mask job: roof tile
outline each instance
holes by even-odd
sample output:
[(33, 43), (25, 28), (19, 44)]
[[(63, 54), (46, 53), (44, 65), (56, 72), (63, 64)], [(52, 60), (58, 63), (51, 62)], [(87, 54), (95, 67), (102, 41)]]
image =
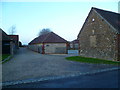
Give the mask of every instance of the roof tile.
[(33, 44), (44, 43), (67, 43), (67, 41), (53, 32), (50, 32), (50, 33), (42, 35), (36, 38), (29, 43), (29, 44)]
[(113, 12), (109, 11), (107, 11), (100, 9), (92, 7), (92, 9), (96, 10), (99, 14), (111, 24), (118, 32), (119, 34), (120, 32), (120, 14), (118, 13)]

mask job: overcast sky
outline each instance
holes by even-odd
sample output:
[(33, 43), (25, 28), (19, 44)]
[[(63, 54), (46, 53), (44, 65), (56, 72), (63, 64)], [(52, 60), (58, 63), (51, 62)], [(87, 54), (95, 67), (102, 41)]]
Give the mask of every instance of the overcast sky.
[[(118, 1), (114, 0), (107, 1), (101, 2), (96, 1), (96, 2), (81, 1), (77, 2), (0, 2), (0, 6), (2, 10), (0, 13), (1, 13), (0, 18), (0, 28), (1, 28), (8, 34), (9, 34), (9, 30), (12, 25), (16, 26), (16, 33), (14, 34), (18, 34), (21, 42), (24, 44), (26, 44), (28, 43), (36, 37), (41, 29), (45, 28), (49, 28), (54, 32), (65, 39), (69, 41), (76, 39), (79, 32), (88, 14), (91, 9), (91, 7), (95, 7), (98, 8), (115, 12), (118, 12)], [(2, 24), (1, 22), (2, 20)]]

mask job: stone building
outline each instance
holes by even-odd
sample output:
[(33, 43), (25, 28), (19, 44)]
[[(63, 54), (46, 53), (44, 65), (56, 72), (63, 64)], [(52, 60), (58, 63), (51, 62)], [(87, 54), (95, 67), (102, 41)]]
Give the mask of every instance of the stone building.
[(79, 46), (78, 48), (79, 41), (80, 40), (76, 39), (70, 42), (70, 49), (78, 50)]
[(50, 33), (42, 35), (36, 38), (29, 43), (28, 48), (34, 51), (38, 52), (42, 54), (65, 54), (69, 52), (67, 52), (68, 50), (68, 42), (64, 39), (56, 34), (52, 32), (50, 32)]
[(108, 60), (120, 61), (120, 15), (119, 13), (115, 13), (110, 11), (102, 10), (103, 9), (94, 8), (92, 7), (90, 12), (84, 23), (82, 28), (81, 29), (79, 34), (78, 35), (79, 41), (79, 45), (80, 49), (79, 50), (80, 56), (89, 57), (98, 58)]

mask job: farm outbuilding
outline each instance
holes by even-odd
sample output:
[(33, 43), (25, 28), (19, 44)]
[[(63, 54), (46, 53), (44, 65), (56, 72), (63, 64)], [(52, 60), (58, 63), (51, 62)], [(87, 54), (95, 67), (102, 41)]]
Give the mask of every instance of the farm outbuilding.
[(79, 41), (80, 40), (76, 39), (70, 42), (70, 49), (77, 50), (78, 50), (79, 46), (78, 48)]
[(42, 35), (41, 35), (33, 40), (29, 43), (28, 48), (34, 51), (38, 52), (42, 54), (67, 54), (68, 46), (68, 42), (64, 39), (53, 32), (50, 32), (50, 33)]
[(15, 49), (19, 49), (19, 35), (8, 35), (10, 39), (14, 41), (15, 45)]
[(81, 29), (79, 35), (78, 33), (79, 45), (80, 49), (79, 50), (80, 56), (89, 57), (98, 58), (108, 60), (120, 61), (120, 14), (118, 13), (113, 12), (100, 9), (96, 8), (92, 8)]
[[(15, 42), (20, 40), (18, 38), (20, 37), (18, 35), (7, 35), (0, 27), (0, 33), (1, 35), (0, 36), (1, 40), (0, 41), (2, 44), (2, 54), (15, 54), (18, 48), (15, 47), (18, 47), (18, 44), (15, 44), (17, 43)], [(13, 38), (12, 39), (13, 36), (16, 37), (17, 36), (16, 40)]]

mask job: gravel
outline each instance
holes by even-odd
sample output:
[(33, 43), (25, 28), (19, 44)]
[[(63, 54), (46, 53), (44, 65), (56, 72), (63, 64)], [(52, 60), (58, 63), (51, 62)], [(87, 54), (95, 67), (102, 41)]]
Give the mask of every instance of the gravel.
[(59, 76), (71, 74), (83, 73), (90, 72), (103, 69), (113, 68), (118, 67), (113, 65), (109, 65), (101, 64), (102, 65), (96, 64), (91, 64), (76, 62), (72, 61), (68, 61), (64, 58), (69, 56), (76, 55), (74, 54), (62, 54), (46, 55), (40, 54), (36, 52), (34, 52), (26, 48), (20, 48), (18, 52), (11, 60), (7, 62), (2, 65), (2, 78), (3, 82), (10, 81), (22, 80), (26, 79), (35, 78), (54, 77)]

